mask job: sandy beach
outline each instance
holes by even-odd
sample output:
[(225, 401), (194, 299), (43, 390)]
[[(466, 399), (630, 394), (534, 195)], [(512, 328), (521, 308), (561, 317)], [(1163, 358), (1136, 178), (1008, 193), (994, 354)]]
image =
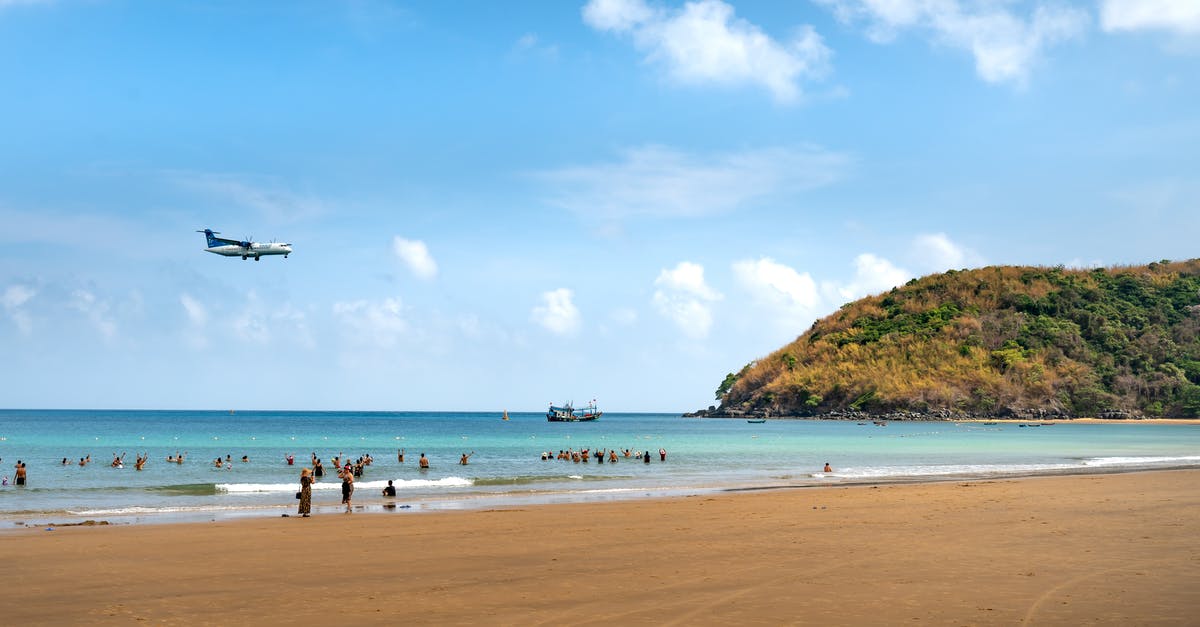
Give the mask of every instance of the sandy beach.
[(317, 620), (363, 625), (416, 621), (428, 624), (900, 624), (1196, 624), (1200, 602), (1200, 471), (1180, 471), (921, 484), (757, 491), (664, 500), (542, 506), (469, 512), (348, 514), (163, 525), (27, 528), (0, 534), (0, 549), (8, 586), (0, 601), (0, 614), (8, 624), (271, 624)]

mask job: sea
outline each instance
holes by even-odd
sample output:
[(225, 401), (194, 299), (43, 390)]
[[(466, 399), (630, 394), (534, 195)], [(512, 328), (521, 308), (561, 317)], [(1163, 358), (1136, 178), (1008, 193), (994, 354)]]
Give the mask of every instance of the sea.
[[(482, 509), (533, 504), (644, 499), (738, 490), (996, 478), (1200, 467), (1200, 424), (1070, 423), (892, 422), (772, 419), (760, 424), (740, 419), (684, 418), (677, 414), (606, 413), (595, 422), (550, 423), (542, 412), (511, 412), (507, 421), (497, 412), (0, 410), (0, 528), (102, 521), (112, 524), (220, 520), (243, 517), (295, 515), (301, 469), (319, 456), (328, 474), (313, 487), (313, 515), (342, 513), (340, 483), (333, 472), (332, 459), (374, 458), (355, 484), (354, 511), (401, 515), (429, 511)], [(560, 451), (591, 451), (588, 463), (556, 459)], [(14, 464), (26, 463), (27, 485), (13, 486)], [(595, 450), (618, 450), (618, 462), (596, 463)], [(395, 498), (384, 497), (381, 491), (390, 479), (398, 490)], [(431, 461), (428, 471), (417, 468), (421, 453)], [(149, 458), (141, 471), (134, 468), (139, 454)], [(166, 461), (182, 454), (184, 463)]]

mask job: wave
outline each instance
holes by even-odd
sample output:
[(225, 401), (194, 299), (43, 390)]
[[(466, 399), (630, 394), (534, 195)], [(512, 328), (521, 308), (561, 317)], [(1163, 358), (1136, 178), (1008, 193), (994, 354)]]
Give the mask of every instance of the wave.
[(619, 476), (563, 475), (548, 476), (540, 475), (519, 475), (513, 476), (482, 478), (477, 478), (473, 481), (475, 486), (512, 486), (542, 483), (558, 482), (566, 480), (601, 481), (619, 480), (629, 478)]
[(1129, 469), (1200, 465), (1200, 456), (1147, 456), (1141, 457), (1115, 456), (1086, 458), (1068, 462), (1053, 462), (1018, 464), (958, 464), (936, 465), (847, 467), (828, 473), (821, 472), (809, 474), (813, 478), (869, 479), (889, 479), (952, 476), (1000, 476), (1031, 475), (1080, 471), (1090, 468), (1125, 468)]
[(1148, 465), (1193, 464), (1200, 463), (1200, 456), (1157, 456), (1135, 457), (1117, 457), (1103, 457), (1089, 458), (1082, 461), (1085, 466), (1137, 466)]
[(146, 487), (145, 490), (150, 492), (174, 496), (211, 496), (218, 493), (217, 484), (209, 483), (195, 483), (191, 484), (180, 484)]
[[(164, 507), (132, 506), (75, 510), (65, 510), (67, 514), (77, 516), (127, 515), (144, 514), (207, 514), (217, 512), (239, 512), (255, 508), (248, 508), (242, 505), (235, 506), (203, 505), (201, 506), (168, 506)], [(257, 509), (277, 509), (277, 507), (265, 506)]]
[[(285, 483), (268, 484), (260, 483), (228, 483), (214, 484), (218, 492), (233, 494), (255, 494), (299, 491), (298, 483)], [(399, 491), (408, 489), (437, 487), (448, 488), (469, 487), (474, 485), (474, 480), (460, 477), (447, 477), (442, 479), (432, 480), (393, 480), (394, 487)], [(311, 485), (314, 491), (341, 491), (341, 481), (317, 482)], [(354, 482), (355, 489), (381, 489), (387, 485), (387, 480)]]

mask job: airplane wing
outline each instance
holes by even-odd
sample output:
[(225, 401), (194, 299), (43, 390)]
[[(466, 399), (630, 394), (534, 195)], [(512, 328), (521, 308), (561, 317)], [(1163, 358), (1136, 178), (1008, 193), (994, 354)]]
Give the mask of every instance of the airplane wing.
[(219, 243), (221, 245), (227, 245), (244, 246), (243, 242), (238, 240), (234, 240), (213, 236), (212, 240)]

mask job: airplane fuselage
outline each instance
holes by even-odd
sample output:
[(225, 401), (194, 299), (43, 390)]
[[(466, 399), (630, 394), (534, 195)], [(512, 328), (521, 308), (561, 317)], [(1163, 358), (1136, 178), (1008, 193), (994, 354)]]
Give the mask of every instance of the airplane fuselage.
[(225, 256), (239, 256), (244, 259), (251, 258), (257, 259), (262, 256), (277, 255), (282, 255), (286, 256), (292, 252), (291, 244), (281, 243), (250, 243), (246, 247), (238, 244), (221, 245), (205, 248), (207, 252)]

